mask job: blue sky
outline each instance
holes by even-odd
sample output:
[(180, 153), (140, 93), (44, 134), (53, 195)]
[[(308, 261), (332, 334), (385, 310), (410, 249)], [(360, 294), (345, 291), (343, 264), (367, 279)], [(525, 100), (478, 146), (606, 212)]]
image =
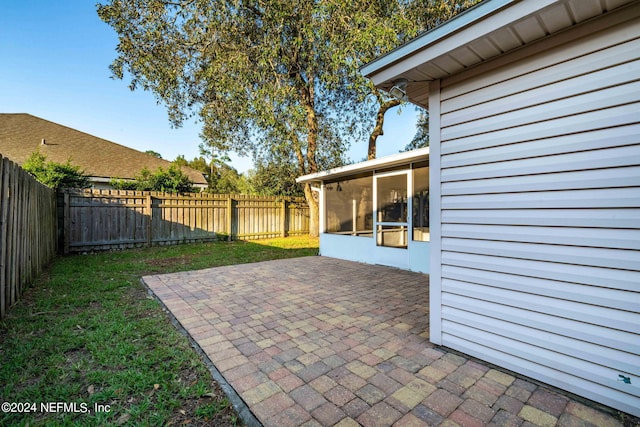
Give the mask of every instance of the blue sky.
[[(130, 91), (126, 80), (112, 80), (108, 66), (116, 56), (117, 37), (114, 31), (98, 18), (94, 0), (1, 0), (0, 5), (0, 113), (28, 113), (141, 151), (152, 150), (159, 152), (165, 159), (172, 160), (181, 154), (190, 159), (199, 155), (200, 129), (196, 122), (185, 123), (182, 128), (174, 129), (169, 124), (165, 107), (157, 104), (153, 94), (139, 90)], [(416, 115), (414, 107), (408, 105), (399, 116), (395, 111), (388, 112), (384, 136), (378, 140), (378, 157), (398, 152), (410, 141), (415, 132)], [(366, 141), (353, 145), (348, 154), (356, 162), (366, 156)], [(250, 156), (242, 157), (234, 155), (232, 165), (242, 172), (252, 167)]]

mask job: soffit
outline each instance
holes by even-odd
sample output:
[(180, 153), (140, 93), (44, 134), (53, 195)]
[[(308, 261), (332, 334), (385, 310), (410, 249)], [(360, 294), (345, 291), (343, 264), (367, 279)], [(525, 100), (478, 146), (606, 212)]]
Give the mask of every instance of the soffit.
[(411, 102), (427, 107), (428, 101), (428, 82), (457, 74), (465, 70), (559, 32), (638, 0), (542, 0), (528, 1), (506, 0), (487, 0), (384, 56), (362, 67), (362, 73), (371, 79), (376, 86), (384, 90), (389, 90), (397, 78), (406, 78), (409, 82), (406, 93)]

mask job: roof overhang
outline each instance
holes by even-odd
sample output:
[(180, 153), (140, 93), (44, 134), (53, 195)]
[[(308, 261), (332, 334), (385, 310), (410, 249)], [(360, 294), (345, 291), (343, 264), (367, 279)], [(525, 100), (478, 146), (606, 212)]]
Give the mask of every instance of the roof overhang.
[(410, 101), (424, 107), (428, 106), (428, 86), (430, 81), (450, 76), (549, 36), (633, 2), (637, 0), (485, 0), (441, 25), (423, 34), (385, 55), (363, 66), (360, 70), (364, 76), (370, 78), (378, 88), (388, 91), (399, 78), (407, 79), (407, 95)]
[(321, 182), (374, 171), (384, 169), (410, 164), (419, 161), (428, 160), (429, 156), (429, 148), (428, 147), (379, 158), (349, 165), (323, 171), (298, 177), (295, 181), (302, 183)]

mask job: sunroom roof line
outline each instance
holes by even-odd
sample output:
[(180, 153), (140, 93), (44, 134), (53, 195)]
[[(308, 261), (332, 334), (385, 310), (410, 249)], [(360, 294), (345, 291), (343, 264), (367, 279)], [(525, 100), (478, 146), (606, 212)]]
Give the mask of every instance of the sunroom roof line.
[(325, 181), (337, 177), (355, 174), (393, 166), (403, 164), (409, 164), (417, 160), (422, 160), (429, 157), (429, 147), (426, 147), (406, 152), (403, 152), (379, 158), (327, 170), (305, 175), (297, 178), (295, 182), (304, 183), (302, 182)]

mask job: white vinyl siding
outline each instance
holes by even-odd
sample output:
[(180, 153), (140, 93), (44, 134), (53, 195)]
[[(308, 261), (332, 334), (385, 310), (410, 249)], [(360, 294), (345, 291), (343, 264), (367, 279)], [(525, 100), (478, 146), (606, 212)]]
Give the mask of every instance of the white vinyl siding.
[(571, 41), (566, 33), (518, 51), (511, 59), (509, 55), (430, 86), (432, 139), (431, 160), (432, 209), (442, 207), (432, 214), (431, 340), (624, 411), (640, 416), (640, 43), (640, 18), (618, 14), (616, 26), (591, 33), (577, 27), (575, 34), (589, 34)]

